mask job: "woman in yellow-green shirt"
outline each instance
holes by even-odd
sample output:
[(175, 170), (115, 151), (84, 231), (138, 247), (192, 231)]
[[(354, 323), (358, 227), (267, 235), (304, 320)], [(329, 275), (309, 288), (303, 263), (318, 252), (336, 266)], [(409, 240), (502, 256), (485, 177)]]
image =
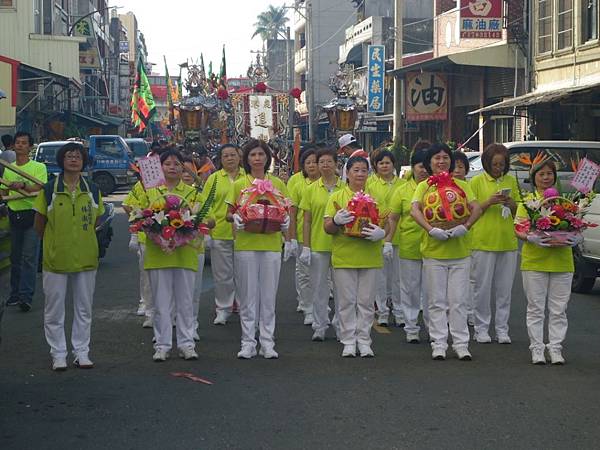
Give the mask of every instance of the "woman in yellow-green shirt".
[(383, 267), (383, 261), (381, 241), (385, 235), (385, 231), (379, 226), (372, 224), (362, 229), (363, 238), (344, 235), (343, 227), (353, 221), (354, 217), (345, 207), (358, 191), (362, 191), (372, 196), (378, 205), (385, 204), (384, 199), (378, 198), (375, 193), (366, 188), (369, 166), (368, 162), (364, 157), (356, 156), (349, 159), (346, 165), (348, 184), (330, 196), (325, 211), (324, 230), (332, 236), (332, 261), (334, 282), (336, 290), (339, 319), (339, 337), (343, 346), (342, 357), (355, 357), (357, 349), (361, 357), (373, 357), (370, 333), (374, 317), (374, 304), (372, 295), (375, 289), (377, 274)]
[[(288, 189), (292, 203), (290, 210), (291, 225), (290, 228), (290, 240), (292, 244), (292, 251), (298, 255), (303, 244), (303, 221), (304, 213), (300, 206), (301, 201), (306, 191), (319, 177), (319, 173), (316, 156), (316, 150), (313, 148), (306, 148), (302, 153), (300, 157), (301, 172), (303, 176), (301, 180), (293, 183), (291, 187), (288, 184)], [(298, 307), (304, 314), (304, 325), (312, 326), (313, 320), (313, 315), (312, 290), (309, 271), (309, 267), (296, 257), (295, 281), (298, 298)]]
[[(453, 178), (454, 184), (464, 192), (470, 213), (469, 219), (462, 225), (458, 225), (448, 230), (433, 227), (425, 218), (423, 211), (426, 197), (437, 189), (434, 183), (430, 186), (428, 180), (423, 181), (417, 186), (412, 201), (412, 217), (427, 232), (421, 244), (421, 251), (423, 258), (423, 275), (427, 293), (429, 313), (429, 331), (432, 349), (432, 359), (444, 360), (446, 356), (448, 333), (448, 328), (452, 336), (453, 348), (460, 360), (471, 360), (471, 355), (468, 349), (469, 333), (467, 322), (467, 309), (465, 292), (468, 288), (470, 269), (470, 251), (467, 240), (466, 234), (481, 214), (481, 210), (466, 182)], [(438, 176), (444, 173), (451, 173), (454, 169), (454, 154), (446, 144), (436, 143), (429, 148), (423, 163), (429, 175)]]
[[(521, 256), (521, 268), (524, 288), (527, 299), (527, 308), (526, 319), (533, 365), (542, 365), (546, 363), (545, 350), (547, 350), (551, 363), (557, 365), (564, 364), (565, 360), (562, 354), (562, 343), (565, 339), (568, 325), (566, 310), (570, 297), (574, 266), (572, 248), (582, 242), (581, 236), (570, 239), (567, 245), (553, 248), (548, 243), (549, 237), (542, 237), (515, 229), (518, 238), (524, 241)], [(552, 160), (547, 160), (531, 167), (530, 178), (535, 191), (523, 199), (524, 203), (542, 198), (545, 190), (554, 186), (557, 179), (556, 166)], [(517, 213), (516, 223), (528, 218), (525, 207), (520, 203)], [(548, 312), (548, 344), (544, 345), (544, 326), (546, 303)]]
[(216, 182), (216, 192), (210, 215), (216, 220), (215, 228), (210, 232), (211, 240), (206, 245), (210, 247), (211, 267), (214, 283), (214, 289), (216, 312), (215, 325), (225, 325), (233, 309), (235, 298), (234, 263), (234, 240), (232, 226), (226, 219), (228, 207), (226, 202), (234, 182), (244, 177), (244, 171), (241, 167), (241, 152), (235, 144), (225, 144), (219, 148), (216, 159), (218, 171), (210, 175), (204, 186), (203, 198), (207, 198), (208, 194)]
[(284, 261), (289, 258), (291, 251), (288, 233), (290, 222), (289, 215), (282, 225), (281, 232), (263, 234), (244, 231), (245, 225), (243, 219), (235, 210), (241, 191), (251, 186), (256, 179), (270, 182), (283, 196), (288, 197), (288, 192), (284, 183), (278, 178), (267, 173), (272, 161), (271, 150), (266, 142), (251, 138), (242, 148), (242, 161), (246, 174), (233, 184), (227, 203), (230, 205), (229, 216), (236, 232), (234, 246), (234, 264), (236, 288), (240, 301), (241, 348), (237, 356), (242, 359), (252, 359), (257, 353), (256, 329), (258, 323), (260, 334), (260, 353), (264, 358), (271, 359), (278, 358), (274, 342), (276, 298), (281, 264), (281, 249), (282, 239), (285, 235)]
[(330, 196), (344, 187), (336, 173), (337, 161), (337, 152), (333, 149), (323, 149), (318, 151), (316, 156), (318, 168), (321, 177), (316, 181), (306, 188), (300, 203), (300, 207), (304, 213), (303, 240), (303, 248), (297, 259), (310, 268), (309, 274), (310, 278), (313, 310), (313, 317), (312, 326), (313, 332), (312, 341), (324, 341), (326, 331), (330, 323), (328, 313), (330, 292), (329, 283), (329, 276), (331, 264), (332, 236), (326, 233), (323, 226), (326, 207)]

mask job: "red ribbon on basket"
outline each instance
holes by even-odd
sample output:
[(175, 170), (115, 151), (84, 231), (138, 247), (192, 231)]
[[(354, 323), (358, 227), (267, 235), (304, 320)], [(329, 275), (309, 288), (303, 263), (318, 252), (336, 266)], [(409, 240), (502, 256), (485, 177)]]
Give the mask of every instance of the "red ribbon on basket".
[(371, 223), (375, 224), (379, 224), (379, 214), (375, 200), (369, 195), (361, 191), (354, 193), (354, 195), (348, 204), (347, 210), (355, 216), (355, 220), (348, 224), (350, 229), (358, 217), (368, 217)]
[(446, 194), (446, 191), (453, 190), (463, 197), (467, 197), (465, 193), (455, 182), (452, 176), (447, 172), (442, 172), (438, 174), (430, 176), (427, 180), (428, 185), (436, 187), (439, 194), (446, 220), (450, 221), (454, 220), (452, 214), (450, 203)]

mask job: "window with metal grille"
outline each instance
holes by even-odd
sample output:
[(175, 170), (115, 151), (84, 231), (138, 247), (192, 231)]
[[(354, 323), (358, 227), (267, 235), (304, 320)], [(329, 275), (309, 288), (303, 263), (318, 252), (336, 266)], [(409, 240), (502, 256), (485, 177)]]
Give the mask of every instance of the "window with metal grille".
[(557, 5), (557, 49), (559, 50), (572, 47), (573, 43), (573, 0), (558, 0)]
[(581, 0), (581, 27), (582, 31), (581, 40), (581, 44), (598, 38), (598, 0)]
[(537, 23), (537, 53), (542, 54), (550, 52), (552, 49), (552, 0), (538, 0), (537, 5)]

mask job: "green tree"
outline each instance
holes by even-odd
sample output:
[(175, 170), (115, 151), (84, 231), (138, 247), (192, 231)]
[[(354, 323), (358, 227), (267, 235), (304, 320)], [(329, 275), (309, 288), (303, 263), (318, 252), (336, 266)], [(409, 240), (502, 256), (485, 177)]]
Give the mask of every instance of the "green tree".
[(258, 35), (265, 41), (269, 39), (278, 39), (281, 35), (285, 35), (286, 25), (289, 19), (286, 16), (286, 10), (285, 6), (277, 7), (269, 5), (268, 9), (257, 16), (257, 21), (254, 25), (255, 31), (251, 38), (253, 38)]

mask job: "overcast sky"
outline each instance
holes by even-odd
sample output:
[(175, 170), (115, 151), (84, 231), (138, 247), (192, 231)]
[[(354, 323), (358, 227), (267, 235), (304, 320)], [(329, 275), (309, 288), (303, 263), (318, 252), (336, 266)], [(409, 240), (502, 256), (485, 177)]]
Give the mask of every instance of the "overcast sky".
[[(245, 74), (252, 59), (251, 50), (260, 50), (263, 42), (257, 37), (251, 40), (257, 15), (267, 9), (269, 5), (279, 6), (284, 4), (286, 0), (171, 0), (158, 2), (154, 0), (110, 0), (109, 6), (123, 6), (117, 11), (121, 14), (131, 10), (136, 15), (140, 29), (144, 33), (149, 54), (149, 61), (156, 64), (152, 71), (164, 74), (163, 54), (166, 56), (170, 75), (178, 75), (178, 64), (189, 59), (198, 59), (203, 52), (206, 70), (211, 59), (215, 73), (219, 71), (223, 43), (226, 47), (227, 75), (233, 77)], [(292, 13), (291, 9), (288, 15), (291, 24)], [(294, 1), (288, 0), (286, 4), (291, 5)]]

